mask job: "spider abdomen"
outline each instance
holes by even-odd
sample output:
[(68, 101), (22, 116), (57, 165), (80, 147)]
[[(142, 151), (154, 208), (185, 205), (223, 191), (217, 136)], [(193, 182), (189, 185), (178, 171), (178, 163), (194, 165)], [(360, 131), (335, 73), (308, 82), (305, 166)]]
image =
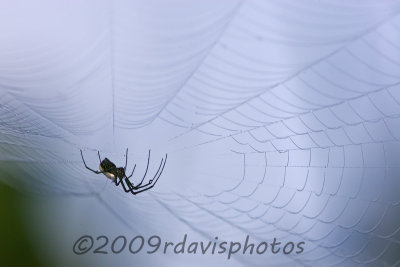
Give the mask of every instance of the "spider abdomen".
[(99, 168), (107, 178), (112, 179), (110, 180), (115, 181), (116, 177), (117, 175), (118, 177), (117, 169), (115, 165), (111, 161), (106, 158), (100, 163), (100, 164)]
[(113, 181), (115, 181), (115, 177), (116, 178), (114, 174), (109, 172), (104, 172), (103, 174), (108, 178), (112, 180)]

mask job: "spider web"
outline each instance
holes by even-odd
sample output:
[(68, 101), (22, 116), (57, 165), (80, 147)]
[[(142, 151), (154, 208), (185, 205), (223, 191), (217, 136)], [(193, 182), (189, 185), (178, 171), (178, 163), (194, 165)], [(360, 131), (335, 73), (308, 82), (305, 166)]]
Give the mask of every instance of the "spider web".
[[(98, 1), (75, 4), (61, 1), (59, 6), (43, 0), (44, 10), (32, 5), (30, 11), (18, 10), (37, 22), (16, 27), (13, 32), (1, 26), (0, 53), (0, 169), (2, 182), (51, 198), (60, 196), (81, 202), (92, 200), (103, 209), (94, 214), (97, 219), (110, 214), (130, 232), (144, 235), (156, 232), (165, 237), (176, 237), (183, 233), (212, 240), (216, 236), (231, 241), (243, 241), (247, 234), (256, 243), (277, 238), (281, 243), (306, 241), (306, 249), (301, 255), (252, 255), (234, 254), (231, 259), (239, 266), (265, 266), (266, 259), (270, 265), (326, 266), (399, 265), (399, 212), (400, 90), (400, 1), (350, 1), (237, 1), (205, 2), (188, 5), (175, 0), (156, 8), (153, 3)], [(149, 175), (153, 177), (158, 161), (168, 152), (168, 161), (163, 174), (153, 190), (134, 197), (84, 169), (78, 149), (83, 149), (87, 164), (95, 168), (98, 164), (97, 149), (120, 167), (124, 164), (125, 147), (130, 147), (127, 173), (137, 163), (137, 175), (133, 179), (140, 179), (146, 166), (148, 148), (153, 149)], [(18, 25), (13, 15), (17, 8), (7, 3), (0, 25)], [(202, 263), (219, 259), (214, 255), (203, 255)], [(192, 258), (181, 257), (180, 264), (187, 264)], [(161, 256), (165, 264), (172, 264), (173, 259)], [(53, 18), (55, 28), (44, 26)], [(30, 46), (18, 36), (30, 39)], [(74, 14), (74, 21), (68, 18), (68, 14)]]

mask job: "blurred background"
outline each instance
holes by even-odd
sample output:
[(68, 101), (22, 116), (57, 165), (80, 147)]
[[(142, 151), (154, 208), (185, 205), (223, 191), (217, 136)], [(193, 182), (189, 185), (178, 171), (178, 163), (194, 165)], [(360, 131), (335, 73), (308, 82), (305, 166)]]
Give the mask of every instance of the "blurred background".
[[(0, 257), (0, 266), (157, 266), (365, 266), (400, 266), (400, 195), (400, 4), (398, 0), (376, 1), (291, 0), (269, 1), (187, 1), (177, 0), (157, 1), (91, 0), (87, 1), (41, 0), (33, 2), (0, 0)], [(271, 253), (271, 247), (262, 255), (237, 252), (228, 261), (227, 254), (175, 254), (171, 251), (131, 254), (127, 248), (117, 255), (109, 249), (116, 236), (125, 235), (128, 241), (140, 234), (146, 239), (157, 234), (163, 242), (180, 243), (186, 233), (189, 242), (227, 241), (244, 242), (248, 235), (253, 243), (270, 242), (275, 238), (283, 244), (305, 242), (304, 251), (299, 254)], [(95, 174), (84, 168), (80, 149), (89, 167), (98, 170), (98, 151), (118, 166), (125, 166), (125, 148), (129, 148), (127, 173), (137, 166), (131, 181), (136, 185), (145, 173), (149, 148), (151, 155), (146, 181), (155, 175), (161, 159), (169, 154), (165, 169), (155, 187), (138, 195), (127, 194), (104, 176)], [(83, 235), (93, 236), (94, 248), (83, 256), (73, 253), (74, 243)], [(104, 242), (95, 239), (103, 234), (108, 237), (107, 254), (94, 254), (93, 250)]]

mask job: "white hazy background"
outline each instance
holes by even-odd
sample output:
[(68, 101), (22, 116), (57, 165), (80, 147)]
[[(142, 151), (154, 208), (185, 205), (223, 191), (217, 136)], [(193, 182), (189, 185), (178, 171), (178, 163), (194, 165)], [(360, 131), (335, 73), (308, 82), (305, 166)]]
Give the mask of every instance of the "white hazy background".
[[(33, 193), (38, 201), (30, 204), (26, 220), (40, 253), (55, 266), (89, 265), (104, 266), (330, 266), (383, 266), (399, 264), (400, 222), (400, 0), (334, 1), (303, 0), (299, 1), (210, 1), (134, 1), (0, 0), (0, 180), (25, 192)], [(132, 256), (127, 249), (119, 255), (87, 254), (79, 257), (72, 252), (73, 243), (85, 233), (94, 236), (107, 235), (111, 240), (121, 234), (129, 237), (159, 235), (163, 241), (178, 243), (186, 233), (191, 241), (223, 240), (243, 242), (247, 234), (256, 243), (277, 239), (283, 243), (306, 241), (305, 251), (298, 255), (271, 254), (270, 247), (264, 255), (235, 254), (228, 262), (227, 255), (180, 255), (142, 252)], [(84, 168), (80, 155), (81, 148), (89, 167), (98, 168), (97, 150), (119, 166), (125, 165), (124, 152), (129, 147), (128, 172), (137, 164), (133, 181), (139, 180), (145, 171), (148, 149), (152, 150), (149, 175), (154, 174), (162, 157), (168, 152), (168, 160), (164, 172), (153, 189), (135, 196), (125, 193), (102, 175), (94, 174)]]

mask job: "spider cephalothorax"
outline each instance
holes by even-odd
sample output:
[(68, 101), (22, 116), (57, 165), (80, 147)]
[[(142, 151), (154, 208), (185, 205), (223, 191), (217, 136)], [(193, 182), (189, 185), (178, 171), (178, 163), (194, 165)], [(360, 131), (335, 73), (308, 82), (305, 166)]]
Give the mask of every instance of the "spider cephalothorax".
[[(93, 170), (87, 166), (82, 153), (82, 150), (80, 150), (82, 159), (84, 164), (87, 169), (97, 174), (103, 173), (107, 178), (112, 180), (117, 186), (121, 184), (125, 192), (130, 192), (134, 195), (147, 190), (151, 188), (155, 185), (162, 173), (167, 159), (167, 153), (165, 158), (166, 159), (162, 158), (158, 169), (153, 178), (149, 180), (147, 184), (143, 185), (142, 184), (147, 174), (150, 161), (150, 150), (149, 150), (146, 170), (142, 179), (137, 185), (134, 185), (129, 179), (133, 174), (137, 165), (135, 164), (131, 174), (128, 176), (126, 176), (127, 159), (128, 155), (128, 149), (126, 149), (126, 162), (125, 167), (116, 167), (116, 165), (107, 158), (101, 159), (100, 153), (98, 151), (98, 155), (100, 163), (99, 167), (100, 171)], [(126, 186), (124, 183), (125, 180)], [(126, 185), (128, 188), (127, 190)]]

